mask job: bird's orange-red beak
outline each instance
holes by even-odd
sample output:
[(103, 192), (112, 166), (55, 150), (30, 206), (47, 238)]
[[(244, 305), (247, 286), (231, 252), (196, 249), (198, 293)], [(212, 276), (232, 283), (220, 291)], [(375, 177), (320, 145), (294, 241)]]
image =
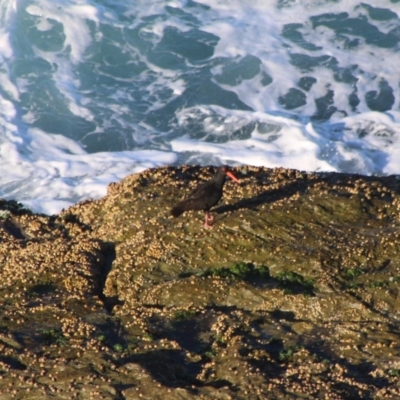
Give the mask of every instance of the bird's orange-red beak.
[(239, 183), (239, 179), (230, 171), (226, 171), (226, 175), (236, 182)]

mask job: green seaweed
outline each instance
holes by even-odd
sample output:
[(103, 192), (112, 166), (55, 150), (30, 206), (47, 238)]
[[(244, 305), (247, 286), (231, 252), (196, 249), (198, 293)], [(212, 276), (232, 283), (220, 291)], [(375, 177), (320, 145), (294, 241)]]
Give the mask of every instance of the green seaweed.
[(193, 318), (196, 314), (196, 312), (191, 310), (179, 310), (174, 313), (173, 318), (175, 320), (187, 320)]
[(118, 353), (122, 353), (124, 350), (124, 348), (122, 344), (118, 343), (117, 343), (113, 345), (113, 350)]
[(236, 263), (231, 267), (211, 268), (201, 272), (202, 273), (196, 274), (201, 277), (207, 277), (211, 276), (216, 277), (229, 278), (237, 280), (248, 280), (254, 278), (268, 279), (270, 275), (268, 267), (264, 266), (257, 267), (252, 263)]
[(302, 294), (306, 296), (314, 296), (316, 291), (313, 279), (305, 278), (301, 275), (293, 271), (282, 271), (275, 276), (275, 278), (278, 282), (280, 287), (283, 289), (285, 294)]
[(350, 280), (352, 280), (356, 278), (364, 273), (361, 269), (357, 268), (348, 268), (350, 269), (346, 269), (342, 275), (345, 279)]
[(67, 339), (60, 330), (54, 329), (43, 329), (41, 333), (43, 341), (48, 345), (56, 344), (57, 346), (61, 346), (66, 344), (68, 340)]
[(390, 376), (396, 377), (400, 377), (400, 369), (396, 369), (392, 368), (392, 369), (387, 370), (387, 374)]
[(284, 362), (288, 362), (293, 358), (294, 354), (300, 350), (301, 346), (295, 345), (293, 346), (289, 346), (288, 348), (282, 349), (279, 353), (278, 357), (279, 361)]

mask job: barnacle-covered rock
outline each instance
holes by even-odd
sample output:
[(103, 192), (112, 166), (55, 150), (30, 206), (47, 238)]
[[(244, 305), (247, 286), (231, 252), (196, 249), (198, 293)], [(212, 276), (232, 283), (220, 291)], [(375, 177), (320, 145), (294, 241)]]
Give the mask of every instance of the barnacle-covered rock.
[(32, 214), (4, 201), (0, 201), (0, 346), (3, 356), (0, 361), (0, 400), (12, 386), (15, 398), (33, 397), (128, 399), (147, 398), (279, 399), (290, 398), (399, 398), (400, 359), (398, 355), (399, 332), (396, 328), (399, 309), (400, 227), (400, 180), (398, 176), (374, 177), (329, 173), (311, 173), (281, 168), (236, 167), (232, 170), (240, 179), (240, 186), (227, 180), (221, 204), (214, 208), (215, 223), (212, 230), (203, 229), (203, 212), (190, 212), (174, 219), (169, 210), (200, 182), (210, 178), (214, 171), (211, 167), (182, 166), (148, 170), (109, 185), (107, 196), (99, 200), (82, 202), (53, 217)]

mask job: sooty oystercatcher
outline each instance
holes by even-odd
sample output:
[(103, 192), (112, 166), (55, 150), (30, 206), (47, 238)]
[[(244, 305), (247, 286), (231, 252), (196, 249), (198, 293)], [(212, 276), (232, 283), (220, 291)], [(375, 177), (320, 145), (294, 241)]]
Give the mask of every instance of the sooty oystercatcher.
[(211, 224), (214, 218), (214, 217), (210, 215), (210, 209), (218, 203), (222, 197), (225, 178), (227, 176), (239, 183), (238, 179), (227, 167), (223, 166), (218, 168), (217, 172), (212, 179), (201, 184), (191, 192), (189, 196), (175, 205), (171, 210), (172, 216), (176, 217), (180, 216), (183, 212), (193, 210), (203, 210), (205, 213), (205, 222), (204, 226), (207, 228), (211, 228)]

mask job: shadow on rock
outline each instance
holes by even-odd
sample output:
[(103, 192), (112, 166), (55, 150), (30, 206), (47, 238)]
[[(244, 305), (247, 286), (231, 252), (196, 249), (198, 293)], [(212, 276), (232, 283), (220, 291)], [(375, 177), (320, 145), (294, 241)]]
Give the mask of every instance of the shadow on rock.
[(184, 352), (179, 350), (167, 349), (161, 349), (133, 355), (124, 360), (128, 363), (137, 363), (147, 370), (152, 377), (164, 385), (172, 387), (184, 387), (191, 391), (191, 385), (198, 385), (202, 383), (195, 377), (201, 372), (201, 362), (188, 362), (185, 357)]

